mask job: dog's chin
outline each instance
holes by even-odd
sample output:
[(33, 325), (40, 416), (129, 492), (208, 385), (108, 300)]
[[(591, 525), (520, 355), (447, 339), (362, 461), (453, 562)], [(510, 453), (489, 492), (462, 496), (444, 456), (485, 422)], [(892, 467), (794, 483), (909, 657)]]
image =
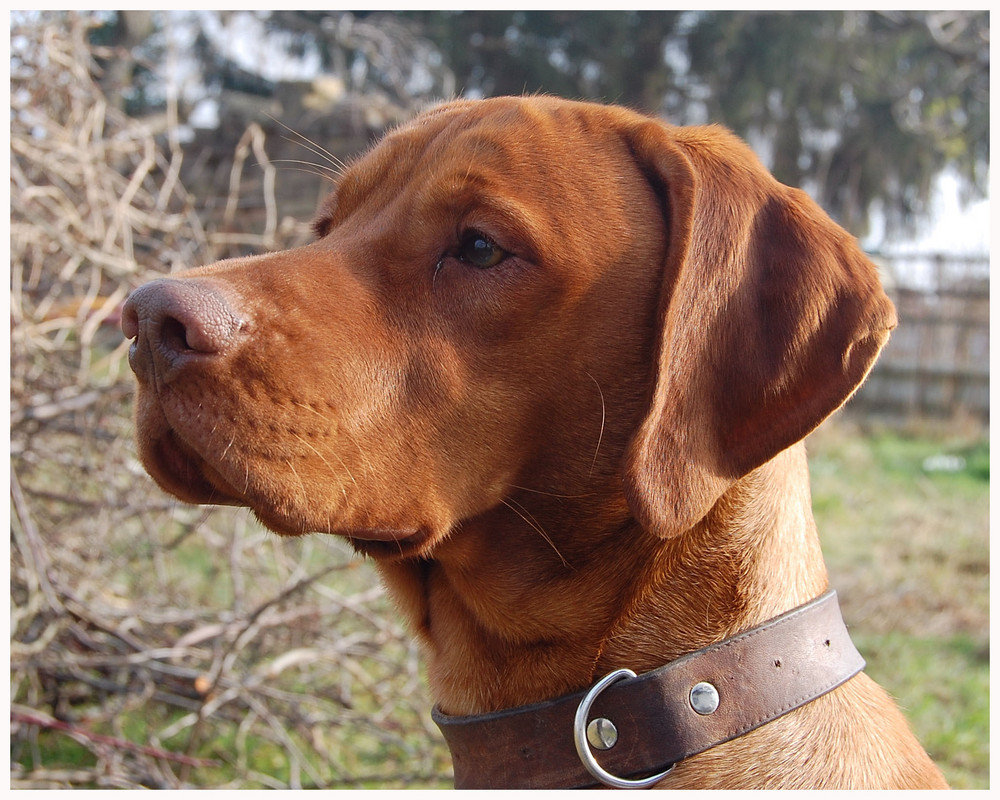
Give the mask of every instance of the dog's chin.
[(330, 524), (322, 525), (304, 518), (276, 513), (272, 510), (250, 506), (255, 517), (268, 529), (281, 536), (292, 537), (310, 534), (332, 535), (345, 539), (358, 554), (379, 561), (395, 561), (408, 558), (426, 556), (438, 538), (429, 530), (418, 528), (353, 528), (349, 526), (339, 527)]
[(282, 510), (249, 502), (241, 504), (248, 506), (259, 521), (273, 532), (283, 536), (299, 536), (307, 534), (334, 535), (348, 540), (358, 551), (368, 555), (377, 555), (383, 552), (398, 555), (402, 552), (409, 552), (420, 547), (434, 537), (431, 533), (416, 527), (355, 527), (348, 523), (315, 520), (293, 508)]
[(427, 557), (438, 538), (427, 531), (419, 530), (409, 532), (399, 531), (397, 538), (380, 540), (365, 538), (368, 532), (363, 532), (359, 535), (347, 535), (348, 540), (352, 547), (361, 555), (377, 561), (387, 562), (415, 558)]

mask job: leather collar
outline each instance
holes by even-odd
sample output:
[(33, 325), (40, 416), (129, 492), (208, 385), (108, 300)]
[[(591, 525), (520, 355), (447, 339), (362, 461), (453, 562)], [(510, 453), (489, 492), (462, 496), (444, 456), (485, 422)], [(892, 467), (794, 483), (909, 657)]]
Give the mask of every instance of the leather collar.
[(435, 708), (432, 716), (442, 731), (452, 753), (456, 788), (579, 788), (600, 785), (578, 752), (574, 727), (578, 709), (585, 698), (594, 704), (580, 726), (600, 717), (613, 723), (618, 741), (609, 750), (591, 750), (601, 769), (620, 777), (663, 773), (681, 760), (742, 735), (801, 706), (841, 685), (863, 669), (864, 662), (849, 637), (834, 590), (759, 626), (639, 676), (618, 681), (599, 692), (583, 692), (557, 699), (485, 715), (449, 717)]

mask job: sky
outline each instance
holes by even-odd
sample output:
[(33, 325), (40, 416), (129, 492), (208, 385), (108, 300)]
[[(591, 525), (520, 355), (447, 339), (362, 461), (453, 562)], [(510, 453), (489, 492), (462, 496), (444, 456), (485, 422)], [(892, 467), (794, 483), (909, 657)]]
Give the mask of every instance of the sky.
[(890, 253), (915, 253), (942, 252), (951, 254), (989, 256), (991, 218), (989, 198), (969, 203), (962, 203), (959, 197), (959, 179), (955, 174), (947, 172), (939, 176), (931, 204), (931, 220), (923, 227), (923, 233), (907, 238), (898, 237), (887, 239), (878, 220), (872, 219), (872, 233), (861, 242), (867, 249)]

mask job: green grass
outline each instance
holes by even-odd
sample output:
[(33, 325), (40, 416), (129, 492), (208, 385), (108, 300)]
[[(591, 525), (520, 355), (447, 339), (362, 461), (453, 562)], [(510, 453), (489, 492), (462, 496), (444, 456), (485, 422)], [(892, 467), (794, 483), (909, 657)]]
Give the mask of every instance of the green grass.
[(953, 788), (988, 788), (989, 774), (989, 647), (978, 638), (963, 634), (947, 637), (923, 637), (906, 634), (855, 634), (855, 642), (868, 661), (868, 674), (891, 691), (909, 718), (922, 743), (944, 772)]
[(877, 431), (866, 436), (840, 423), (821, 428), (809, 441), (814, 511), (833, 587), (837, 588), (854, 639), (868, 662), (868, 673), (900, 700), (917, 735), (955, 789), (989, 787), (989, 443), (985, 434), (962, 437)]

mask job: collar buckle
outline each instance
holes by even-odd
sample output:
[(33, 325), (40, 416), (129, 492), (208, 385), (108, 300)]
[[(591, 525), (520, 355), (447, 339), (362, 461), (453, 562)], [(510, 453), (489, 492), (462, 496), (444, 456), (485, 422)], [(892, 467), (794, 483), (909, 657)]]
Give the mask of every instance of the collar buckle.
[[(577, 709), (574, 722), (574, 736), (577, 753), (584, 766), (592, 776), (602, 783), (613, 788), (630, 789), (638, 789), (649, 788), (662, 780), (673, 770), (674, 765), (657, 774), (642, 779), (627, 779), (616, 776), (606, 771), (596, 760), (590, 748), (592, 738), (596, 738), (601, 744), (593, 743), (598, 749), (607, 750), (613, 748), (617, 740), (617, 731), (611, 722), (605, 718), (597, 718), (588, 724), (588, 718), (591, 707), (599, 695), (610, 685), (621, 679), (638, 677), (634, 671), (627, 669), (619, 669), (610, 673), (593, 685), (581, 701)], [(599, 733), (602, 723), (606, 723), (615, 734), (611, 737)]]

